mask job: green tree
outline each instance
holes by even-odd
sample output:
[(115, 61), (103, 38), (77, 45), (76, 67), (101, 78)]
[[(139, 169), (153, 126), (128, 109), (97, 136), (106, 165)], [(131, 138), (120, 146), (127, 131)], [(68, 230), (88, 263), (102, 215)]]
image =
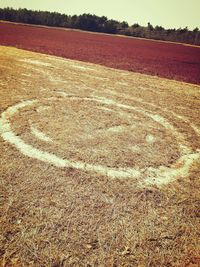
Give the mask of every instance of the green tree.
[(148, 22), (147, 26), (148, 30), (152, 31), (154, 29), (150, 22)]

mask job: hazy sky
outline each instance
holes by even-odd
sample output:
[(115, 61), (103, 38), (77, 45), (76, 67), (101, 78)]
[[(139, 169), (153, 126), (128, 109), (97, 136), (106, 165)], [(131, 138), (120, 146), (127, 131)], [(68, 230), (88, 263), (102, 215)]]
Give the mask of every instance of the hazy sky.
[(153, 26), (158, 25), (164, 26), (166, 28), (176, 28), (188, 26), (188, 28), (192, 29), (196, 27), (200, 27), (200, 0), (0, 0), (0, 7), (28, 8), (29, 9), (55, 11), (72, 15), (76, 14), (89, 13), (95, 14), (100, 16), (104, 15), (110, 18), (116, 19), (121, 21), (125, 20), (131, 25), (137, 22), (141, 25), (145, 25), (150, 21)]

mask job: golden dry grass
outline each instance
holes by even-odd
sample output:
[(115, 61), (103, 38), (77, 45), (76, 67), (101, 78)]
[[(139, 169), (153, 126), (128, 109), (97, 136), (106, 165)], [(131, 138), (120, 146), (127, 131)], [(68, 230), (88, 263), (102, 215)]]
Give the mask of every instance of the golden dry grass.
[[(73, 61), (69, 61), (58, 58), (1, 46), (0, 51), (0, 88), (1, 133), (0, 142), (1, 157), (0, 162), (0, 198), (1, 204), (0, 223), (0, 257), (2, 266), (152, 266), (185, 266), (196, 267), (200, 265), (200, 252), (198, 227), (199, 223), (200, 129), (200, 87), (150, 76), (111, 69), (96, 65)], [(31, 105), (25, 105), (27, 100), (35, 100)], [(22, 108), (16, 108), (19, 102)]]

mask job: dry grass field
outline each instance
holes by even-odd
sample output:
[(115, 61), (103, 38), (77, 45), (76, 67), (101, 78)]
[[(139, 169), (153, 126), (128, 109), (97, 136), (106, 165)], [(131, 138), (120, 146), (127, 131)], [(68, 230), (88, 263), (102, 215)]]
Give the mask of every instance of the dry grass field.
[(59, 58), (7, 47), (0, 46), (0, 154), (0, 265), (5, 266), (88, 266), (167, 267), (200, 267), (199, 221), (200, 217), (199, 209), (200, 169), (200, 86), (121, 70), (117, 70), (93, 64)]

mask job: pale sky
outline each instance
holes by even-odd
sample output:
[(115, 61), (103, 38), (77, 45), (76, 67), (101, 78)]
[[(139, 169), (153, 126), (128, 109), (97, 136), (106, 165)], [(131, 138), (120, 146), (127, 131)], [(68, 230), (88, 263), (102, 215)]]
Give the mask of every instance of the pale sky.
[(131, 25), (136, 22), (145, 27), (149, 21), (153, 26), (160, 25), (166, 28), (176, 28), (188, 26), (189, 30), (200, 26), (200, 0), (0, 0), (0, 7), (26, 8), (28, 9), (41, 10), (56, 11), (70, 15), (88, 13), (95, 14), (101, 16), (106, 16), (111, 19), (116, 19), (120, 21), (126, 20)]

